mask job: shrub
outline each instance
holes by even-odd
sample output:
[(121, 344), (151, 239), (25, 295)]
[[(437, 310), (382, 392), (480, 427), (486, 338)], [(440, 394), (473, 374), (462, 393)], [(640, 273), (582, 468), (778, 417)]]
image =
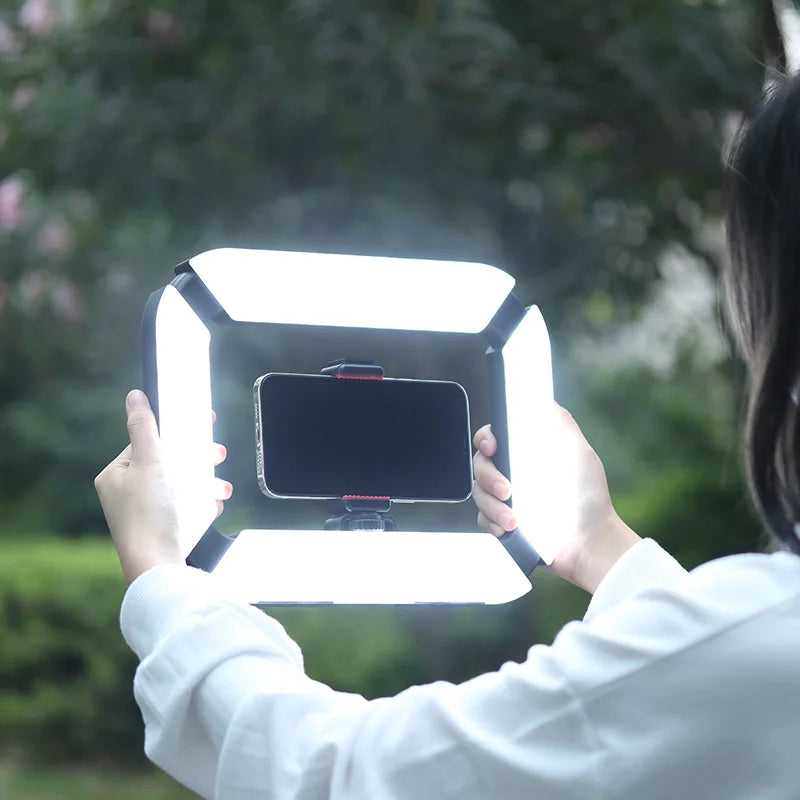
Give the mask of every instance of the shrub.
[(116, 555), (109, 541), (34, 540), (29, 542), (4, 542), (0, 568), (0, 749), (40, 761), (84, 760), (99, 761), (142, 759), (141, 719), (131, 691), (135, 660), (119, 633), (118, 616), (124, 585)]

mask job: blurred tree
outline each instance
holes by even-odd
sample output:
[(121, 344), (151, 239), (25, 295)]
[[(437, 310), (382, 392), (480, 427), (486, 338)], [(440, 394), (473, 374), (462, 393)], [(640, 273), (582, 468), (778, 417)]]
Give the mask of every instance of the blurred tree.
[(674, 239), (714, 261), (702, 237), (705, 222), (721, 212), (719, 149), (732, 115), (755, 97), (760, 79), (755, 36), (757, 11), (743, 0), (724, 3), (620, 0), (605, 4), (410, 0), (377, 6), (357, 0), (291, 0), (263, 3), (26, 0), (21, 6), (0, 11), (0, 133), (0, 249), (0, 332), (4, 356), (0, 369), (3, 505), (29, 497), (24, 511), (59, 529), (76, 531), (100, 525), (88, 481), (118, 443), (119, 397), (138, 375), (138, 316), (147, 292), (167, 281), (169, 264), (218, 244), (474, 259), (499, 264), (517, 276), (521, 298), (541, 304), (558, 339), (580, 330), (599, 330), (592, 313), (605, 304), (614, 320), (635, 314), (657, 274), (657, 254)]

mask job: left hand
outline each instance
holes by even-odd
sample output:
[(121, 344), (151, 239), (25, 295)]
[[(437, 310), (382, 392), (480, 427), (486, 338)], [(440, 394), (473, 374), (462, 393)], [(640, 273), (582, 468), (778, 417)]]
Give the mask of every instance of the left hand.
[[(166, 476), (161, 457), (161, 446), (156, 421), (146, 396), (140, 390), (132, 390), (126, 398), (127, 421), (130, 443), (95, 479), (95, 485), (113, 540), (118, 552), (124, 576), (128, 584), (150, 568), (165, 563), (183, 564), (178, 539), (178, 525), (172, 489)], [(214, 484), (218, 515), (223, 511), (223, 502), (232, 495), (232, 484), (217, 477)], [(227, 454), (223, 445), (215, 445), (215, 464), (221, 463)]]

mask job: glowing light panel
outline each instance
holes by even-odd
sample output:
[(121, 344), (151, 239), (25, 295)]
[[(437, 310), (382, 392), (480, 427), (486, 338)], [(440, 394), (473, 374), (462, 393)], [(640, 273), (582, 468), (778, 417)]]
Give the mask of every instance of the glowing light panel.
[(479, 263), (240, 249), (227, 248), (208, 251), (191, 258), (189, 264), (232, 319), (238, 321), (474, 333), (482, 331), (514, 286), (514, 278), (497, 268)]
[(490, 534), (476, 533), (273, 530), (245, 530), (239, 534), (214, 571), (231, 592), (251, 603), (283, 602), (356, 604), (475, 603), (497, 604), (512, 601), (528, 592), (532, 586), (496, 538)]
[(173, 285), (163, 289), (156, 316), (156, 345), (159, 415), (161, 446), (168, 477), (174, 489), (182, 553), (186, 558), (215, 518), (216, 504), (213, 494), (214, 465), (209, 347), (211, 334)]
[[(240, 532), (213, 572), (241, 596), (254, 603), (504, 603), (529, 592), (531, 584), (496, 537), (478, 533), (248, 530)], [(233, 320), (477, 333), (484, 329), (513, 288), (513, 278), (493, 267), (480, 264), (225, 249), (206, 252), (190, 260), (198, 276)], [(166, 286), (158, 299), (155, 322), (157, 380), (162, 446), (169, 479), (175, 488), (183, 555), (188, 555), (214, 520), (212, 425), (211, 421), (210, 332), (174, 286)], [(576, 503), (563, 492), (556, 496), (556, 470), (574, 470), (574, 459), (558, 440), (552, 389), (549, 338), (538, 308), (531, 308), (503, 349), (514, 508), (521, 530), (548, 564), (552, 561)]]
[(513, 507), (519, 529), (536, 550), (546, 564), (550, 564), (561, 548), (567, 534), (574, 529), (577, 504), (577, 464), (576, 441), (564, 433), (564, 428), (558, 418), (559, 411), (554, 403), (550, 342), (544, 321), (538, 308), (532, 305), (502, 350), (505, 374), (509, 459), (513, 495)]

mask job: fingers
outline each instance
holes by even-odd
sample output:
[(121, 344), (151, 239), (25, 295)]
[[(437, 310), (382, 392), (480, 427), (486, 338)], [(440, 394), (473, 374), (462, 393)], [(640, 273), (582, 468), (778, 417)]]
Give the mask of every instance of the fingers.
[(127, 425), (131, 443), (132, 460), (142, 463), (148, 463), (159, 460), (160, 454), (160, 441), (156, 421), (145, 394), (137, 389), (130, 392), (126, 398), (127, 420)]
[(484, 531), (498, 537), (502, 536), (505, 532), (500, 526), (495, 523), (490, 521), (482, 512), (478, 512), (478, 526)]
[[(217, 466), (224, 462), (227, 457), (227, 448), (222, 444), (215, 442), (213, 445), (213, 454), (214, 466)], [(213, 408), (211, 411), (212, 420), (212, 424), (216, 423), (217, 416), (216, 412)]]
[(478, 430), (473, 439), (474, 446), (477, 451), (473, 458), (473, 468), (475, 480), (472, 495), (479, 510), (478, 523), (481, 529), (496, 536), (501, 536), (504, 532), (516, 529), (516, 519), (509, 506), (504, 503), (511, 495), (511, 485), (495, 466), (491, 458), (496, 453), (497, 442), (488, 424)]
[(495, 454), (497, 446), (496, 439), (492, 433), (490, 425), (485, 425), (476, 432), (473, 438), (473, 445), (475, 449), (487, 457), (491, 457)]
[(224, 462), (227, 456), (227, 448), (223, 445), (219, 443), (213, 443), (213, 451), (214, 465), (217, 466)]
[(516, 519), (511, 508), (504, 503), (495, 496), (487, 492), (480, 486), (476, 483), (473, 487), (473, 491), (472, 496), (479, 510), (487, 523), (493, 523), (504, 531), (510, 531), (517, 527)]
[(473, 470), (476, 483), (486, 492), (495, 496), (501, 500), (508, 500), (511, 496), (511, 487), (509, 481), (497, 469), (492, 461), (479, 452), (474, 455), (473, 460)]
[(228, 481), (220, 478), (214, 478), (214, 496), (216, 500), (221, 501), (228, 500), (232, 496), (233, 488), (232, 484)]
[(232, 484), (228, 481), (220, 478), (214, 478), (214, 495), (216, 502), (217, 512), (215, 518), (218, 518), (224, 512), (224, 501), (228, 499), (232, 496), (233, 488)]

